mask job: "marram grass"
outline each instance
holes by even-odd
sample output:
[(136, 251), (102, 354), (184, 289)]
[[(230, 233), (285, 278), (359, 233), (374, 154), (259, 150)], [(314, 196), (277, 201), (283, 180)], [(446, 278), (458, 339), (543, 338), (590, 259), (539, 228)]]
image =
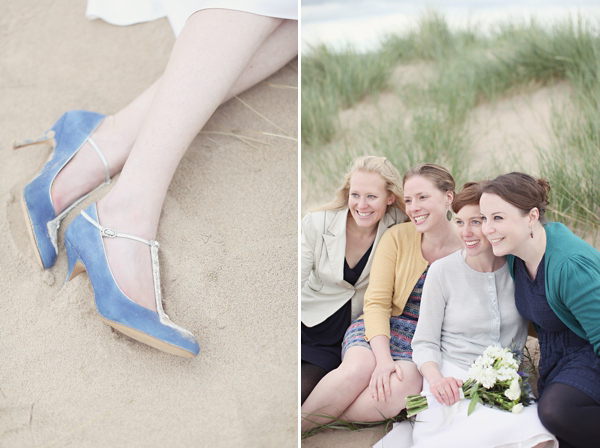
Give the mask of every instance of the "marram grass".
[[(331, 196), (351, 160), (359, 155), (375, 153), (388, 157), (401, 172), (416, 163), (431, 162), (443, 164), (454, 174), (458, 187), (466, 180), (491, 178), (500, 174), (494, 166), (476, 172), (470, 167), (472, 143), (469, 136), (468, 119), (476, 106), (523, 93), (533, 92), (541, 86), (566, 81), (572, 90), (569, 109), (554, 109), (550, 141), (534, 143), (539, 153), (537, 174), (547, 178), (551, 186), (549, 218), (563, 222), (596, 245), (600, 223), (600, 190), (597, 179), (600, 168), (600, 36), (598, 25), (581, 18), (568, 18), (552, 27), (542, 27), (535, 21), (498, 25), (486, 34), (478, 32), (475, 26), (465, 31), (451, 31), (442, 15), (430, 12), (422, 17), (414, 29), (385, 39), (377, 52), (361, 53), (349, 48), (336, 52), (324, 46), (313, 47), (302, 57), (302, 99), (301, 124), (303, 180), (318, 197)], [(391, 91), (390, 78), (397, 66), (429, 61), (433, 75), (419, 77), (419, 83), (392, 86), (400, 102), (405, 106), (404, 115), (372, 117), (371, 123), (362, 123), (354, 129), (341, 130), (340, 111), (354, 106), (367, 96), (377, 102), (379, 91)]]

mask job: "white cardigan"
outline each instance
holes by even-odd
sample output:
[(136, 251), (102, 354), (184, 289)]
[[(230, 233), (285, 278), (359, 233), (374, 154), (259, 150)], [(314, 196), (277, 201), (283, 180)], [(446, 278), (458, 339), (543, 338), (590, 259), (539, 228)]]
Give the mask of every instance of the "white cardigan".
[(406, 220), (406, 214), (395, 208), (390, 208), (379, 222), (374, 244), (365, 268), (354, 286), (343, 280), (346, 246), (346, 227), (348, 208), (340, 210), (309, 212), (302, 221), (301, 250), (301, 320), (307, 327), (312, 327), (324, 321), (342, 307), (348, 300), (352, 300), (352, 318), (354, 319), (361, 314), (366, 290), (368, 285), (370, 270), (376, 247), (381, 237), (388, 228)]
[(526, 343), (528, 323), (519, 313), (516, 307), (514, 296), (514, 283), (511, 277), (506, 263), (495, 272), (478, 272), (467, 265), (462, 249), (432, 263), (429, 269), (422, 294), (419, 320), (412, 340), (413, 360), (420, 370), (422, 365), (429, 361), (435, 361), (441, 369), (443, 361), (447, 361), (467, 371), (477, 357), (490, 345), (499, 345), (503, 347), (514, 346), (521, 351)]

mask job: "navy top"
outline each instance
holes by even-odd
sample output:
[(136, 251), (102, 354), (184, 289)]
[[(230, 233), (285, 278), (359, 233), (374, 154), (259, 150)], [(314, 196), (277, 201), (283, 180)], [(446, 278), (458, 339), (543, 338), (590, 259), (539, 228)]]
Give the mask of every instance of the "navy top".
[(526, 270), (525, 263), (519, 258), (515, 257), (514, 271), (516, 307), (521, 315), (539, 326), (538, 335), (540, 346), (540, 353), (538, 391), (540, 398), (545, 387), (554, 382), (562, 383), (574, 387), (590, 396), (600, 404), (600, 358), (596, 355), (590, 342), (576, 335), (554, 312), (550, 306), (546, 297), (545, 284), (545, 254), (539, 265), (535, 279), (531, 280)]
[(344, 280), (354, 286), (360, 277), (365, 267), (373, 247), (373, 243), (359, 261), (354, 268), (350, 268), (348, 264), (346, 259), (344, 259)]
[[(303, 324), (301, 326), (301, 360), (320, 366), (328, 372), (338, 367), (341, 362), (341, 345), (346, 331), (351, 322), (351, 300), (348, 300), (341, 308), (323, 322), (313, 327), (308, 327)], [(354, 268), (350, 268), (346, 260), (344, 260), (344, 280), (354, 286), (360, 277), (366, 265), (373, 247), (372, 244), (359, 261)]]

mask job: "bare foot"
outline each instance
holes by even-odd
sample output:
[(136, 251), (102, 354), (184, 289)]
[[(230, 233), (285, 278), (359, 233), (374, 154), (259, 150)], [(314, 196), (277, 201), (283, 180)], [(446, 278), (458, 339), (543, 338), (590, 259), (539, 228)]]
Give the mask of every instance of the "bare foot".
[[(109, 266), (117, 284), (124, 294), (137, 303), (156, 312), (156, 306), (150, 247), (140, 242), (124, 238), (116, 238), (103, 238), (104, 245)], [(127, 234), (150, 240), (155, 237), (154, 233), (141, 228), (139, 223), (144, 221), (133, 218), (127, 209), (124, 213), (111, 210), (104, 197), (97, 204), (98, 218), (102, 226), (110, 228), (118, 232)]]

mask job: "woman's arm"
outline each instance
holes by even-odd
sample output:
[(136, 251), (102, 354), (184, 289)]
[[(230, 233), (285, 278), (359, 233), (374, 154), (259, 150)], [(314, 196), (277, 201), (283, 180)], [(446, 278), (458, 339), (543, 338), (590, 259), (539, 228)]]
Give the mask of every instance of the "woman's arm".
[(445, 279), (442, 267), (439, 262), (434, 262), (429, 269), (424, 285), (422, 295), (418, 323), (411, 343), (413, 351), (413, 360), (419, 369), (427, 362), (432, 361), (438, 366), (442, 366), (441, 341), (441, 335), (444, 322), (447, 299), (444, 285)]
[(555, 288), (559, 293), (562, 303), (574, 317), (579, 325), (594, 348), (595, 353), (600, 357), (600, 261), (598, 257), (593, 258), (581, 256), (575, 256), (564, 262), (558, 276), (554, 276)]
[(365, 335), (370, 344), (376, 360), (376, 366), (372, 375), (369, 387), (374, 400), (384, 400), (391, 395), (390, 382), (390, 375), (395, 372), (399, 379), (402, 380), (402, 373), (399, 365), (392, 360), (389, 344), (390, 330), (389, 321), (390, 321), (396, 272), (396, 261), (399, 248), (397, 242), (393, 237), (393, 230), (388, 230), (383, 235), (376, 249), (370, 273), (369, 285), (365, 294), (364, 315)]
[(399, 248), (397, 240), (394, 237), (394, 226), (384, 233), (376, 249), (370, 273), (369, 285), (365, 294), (364, 307), (364, 316), (366, 340), (369, 341), (379, 335), (386, 336), (389, 340), (390, 334), (389, 320), (391, 316), (392, 308), (392, 303), (396, 274), (396, 266)]
[(413, 360), (417, 365), (421, 373), (430, 384), (430, 391), (441, 404), (451, 405), (460, 400), (460, 388), (463, 382), (452, 377), (444, 377), (439, 370), (443, 361), (441, 353), (441, 333), (444, 321), (447, 298), (443, 287), (444, 283), (443, 270), (439, 263), (434, 262), (429, 269), (423, 290), (418, 324), (412, 341), (413, 355)]
[(463, 384), (462, 380), (451, 377), (445, 377), (442, 375), (438, 364), (432, 361), (428, 361), (422, 365), (420, 371), (430, 385), (430, 391), (440, 404), (452, 405), (461, 399), (460, 394), (460, 388)]
[(377, 401), (386, 401), (386, 398), (391, 396), (390, 376), (395, 372), (399, 380), (403, 379), (401, 367), (393, 360), (390, 351), (389, 338), (384, 335), (379, 335), (370, 340), (370, 345), (376, 359), (376, 366), (372, 374), (369, 386), (372, 397)]

